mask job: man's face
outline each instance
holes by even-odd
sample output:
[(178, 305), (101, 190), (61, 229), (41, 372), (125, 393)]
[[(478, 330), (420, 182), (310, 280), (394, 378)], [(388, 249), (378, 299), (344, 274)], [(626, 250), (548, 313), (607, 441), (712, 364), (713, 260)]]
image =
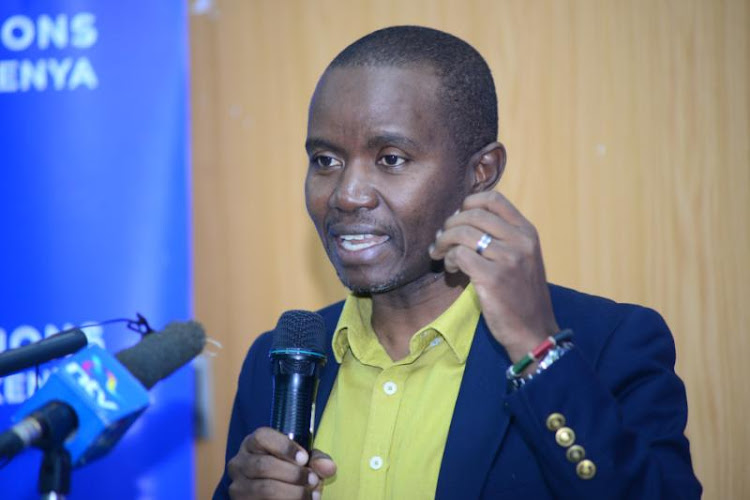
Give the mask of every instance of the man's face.
[(470, 185), (467, 169), (456, 164), (451, 138), (438, 109), (438, 79), (429, 67), (346, 67), (329, 70), (319, 84), (311, 102), (306, 147), (310, 161), (305, 187), (307, 208), (330, 259), (343, 283), (356, 293), (369, 294), (393, 290), (431, 275), (431, 261), (427, 250), (446, 218), (459, 207)]

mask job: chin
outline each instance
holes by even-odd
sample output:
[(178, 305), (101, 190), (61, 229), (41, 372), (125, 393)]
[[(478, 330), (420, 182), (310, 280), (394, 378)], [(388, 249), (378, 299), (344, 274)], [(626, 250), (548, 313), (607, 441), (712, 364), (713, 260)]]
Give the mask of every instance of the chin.
[(404, 281), (403, 276), (399, 274), (385, 279), (371, 279), (366, 277), (354, 278), (338, 270), (337, 271), (338, 276), (343, 285), (353, 292), (357, 296), (369, 296), (389, 292), (402, 286)]

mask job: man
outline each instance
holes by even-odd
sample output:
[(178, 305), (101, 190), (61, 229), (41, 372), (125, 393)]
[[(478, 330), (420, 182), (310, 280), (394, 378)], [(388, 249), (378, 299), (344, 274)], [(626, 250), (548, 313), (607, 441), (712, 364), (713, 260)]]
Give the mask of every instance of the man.
[[(675, 345), (665, 324), (655, 311), (621, 304), (547, 284), (537, 231), (495, 187), (502, 176), (507, 157), (497, 138), (497, 104), (492, 76), (482, 57), (465, 42), (439, 31), (417, 27), (395, 27), (374, 32), (346, 48), (325, 70), (311, 100), (306, 147), (310, 160), (306, 183), (306, 205), (329, 257), (343, 283), (353, 292), (345, 301), (320, 311), (328, 326), (330, 349), (317, 400), (318, 428), (312, 457), (288, 438), (266, 427), (270, 403), (269, 334), (260, 337), (251, 349), (242, 369), (227, 444), (227, 470), (216, 492), (216, 498), (318, 498), (323, 490), (327, 498), (508, 498), (514, 494), (530, 498), (697, 498), (702, 490), (693, 473), (684, 429), (687, 411), (683, 385), (673, 371)], [(560, 341), (555, 345), (544, 341), (555, 334)]]

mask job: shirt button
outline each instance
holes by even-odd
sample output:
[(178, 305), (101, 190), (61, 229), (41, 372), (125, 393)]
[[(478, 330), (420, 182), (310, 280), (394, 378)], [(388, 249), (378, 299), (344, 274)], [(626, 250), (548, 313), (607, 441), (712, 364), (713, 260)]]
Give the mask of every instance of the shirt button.
[(397, 390), (397, 386), (394, 382), (390, 381), (384, 383), (383, 388), (384, 392), (388, 395), (393, 395)]
[(383, 463), (383, 459), (379, 456), (372, 456), (369, 462), (370, 467), (374, 470), (378, 470), (382, 467)]

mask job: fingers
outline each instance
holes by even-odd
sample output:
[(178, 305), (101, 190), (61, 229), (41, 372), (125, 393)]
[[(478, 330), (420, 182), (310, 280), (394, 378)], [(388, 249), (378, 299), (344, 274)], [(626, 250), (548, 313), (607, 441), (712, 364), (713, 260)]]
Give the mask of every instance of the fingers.
[[(467, 212), (462, 212), (449, 218), (444, 225), (442, 230), (436, 235), (436, 241), (430, 252), (431, 257), (436, 260), (443, 259), (451, 248), (456, 245), (461, 245), (476, 251), (479, 240), (485, 233), (491, 236), (493, 240), (489, 245), (497, 247), (497, 242), (512, 240), (519, 230), (497, 216), (485, 210), (473, 209)], [(487, 248), (482, 254), (486, 254), (491, 249)]]
[[(494, 191), (472, 194), (463, 201), (462, 208), (446, 220), (442, 229), (443, 234), (453, 228), (463, 226), (470, 226), (476, 228), (482, 233), (487, 233), (496, 240), (511, 240), (535, 235), (535, 228), (501, 193)], [(469, 246), (475, 247), (479, 238), (474, 238)], [(464, 233), (463, 237), (474, 237), (473, 234)]]
[[(228, 475), (231, 479), (230, 494), (231, 498), (311, 498), (313, 490), (321, 485), (321, 477), (309, 467), (304, 466), (308, 463), (308, 453), (286, 436), (270, 428), (260, 428), (245, 438), (238, 453), (227, 464)], [(323, 465), (321, 470), (325, 472), (335, 467), (329, 457), (321, 457)]]
[(530, 223), (519, 211), (505, 196), (496, 191), (485, 191), (468, 196), (464, 201), (461, 211), (465, 211), (477, 208), (484, 209), (496, 214), (515, 226), (524, 226)]
[[(492, 270), (486, 266), (488, 261), (502, 261), (511, 265), (529, 255), (534, 255), (538, 246), (538, 237), (535, 229), (502, 194), (493, 191), (474, 194), (464, 199), (463, 209), (448, 218), (436, 236), (436, 240), (430, 249), (430, 257), (435, 260), (443, 260), (446, 271), (451, 273), (461, 271), (473, 278)], [(478, 243), (484, 234), (489, 235), (492, 239), (487, 247), (479, 254)]]
[(511, 224), (497, 215), (485, 209), (475, 208), (455, 214), (447, 219), (442, 229), (436, 236), (436, 240), (430, 251), (430, 257), (436, 260), (446, 259), (448, 252), (456, 246), (462, 246), (476, 253), (478, 243), (484, 234), (488, 234), (492, 239), (488, 247), (483, 250), (482, 256), (486, 258), (492, 258), (493, 254), (497, 256), (500, 249), (504, 246), (513, 246), (517, 240), (525, 237), (526, 232)]
[(521, 228), (512, 224), (500, 216), (484, 208), (473, 208), (459, 212), (448, 218), (444, 224), (443, 231), (447, 231), (453, 228), (463, 226), (471, 226), (476, 228), (483, 233), (487, 233), (491, 235), (496, 239), (503, 239), (517, 232)]
[(491, 269), (487, 266), (491, 264), (487, 259), (466, 246), (457, 245), (450, 248), (444, 258), (444, 267), (447, 272), (452, 273), (461, 271), (471, 278), (485, 274)]
[(336, 472), (337, 467), (333, 460), (330, 456), (319, 450), (313, 450), (309, 465), (312, 470), (322, 479), (326, 479), (332, 477)]
[(307, 452), (303, 448), (283, 434), (275, 430), (268, 427), (263, 427), (258, 429), (250, 435), (246, 437), (241, 446), (250, 453), (265, 453), (270, 454), (278, 458), (301, 466), (306, 464), (308, 460)]
[(229, 474), (232, 479), (243, 477), (249, 479), (270, 479), (280, 481), (285, 483), (294, 484), (305, 486), (313, 483), (317, 484), (317, 478), (313, 479), (310, 475), (315, 476), (309, 469), (293, 464), (286, 462), (271, 455), (255, 454), (244, 455), (244, 456), (232, 463), (237, 457), (233, 458), (228, 465), (230, 467)]
[(230, 484), (229, 491), (231, 500), (250, 499), (284, 500), (295, 499), (308, 499), (313, 498), (312, 492), (301, 487), (264, 479), (265, 480), (247, 480), (235, 481)]

